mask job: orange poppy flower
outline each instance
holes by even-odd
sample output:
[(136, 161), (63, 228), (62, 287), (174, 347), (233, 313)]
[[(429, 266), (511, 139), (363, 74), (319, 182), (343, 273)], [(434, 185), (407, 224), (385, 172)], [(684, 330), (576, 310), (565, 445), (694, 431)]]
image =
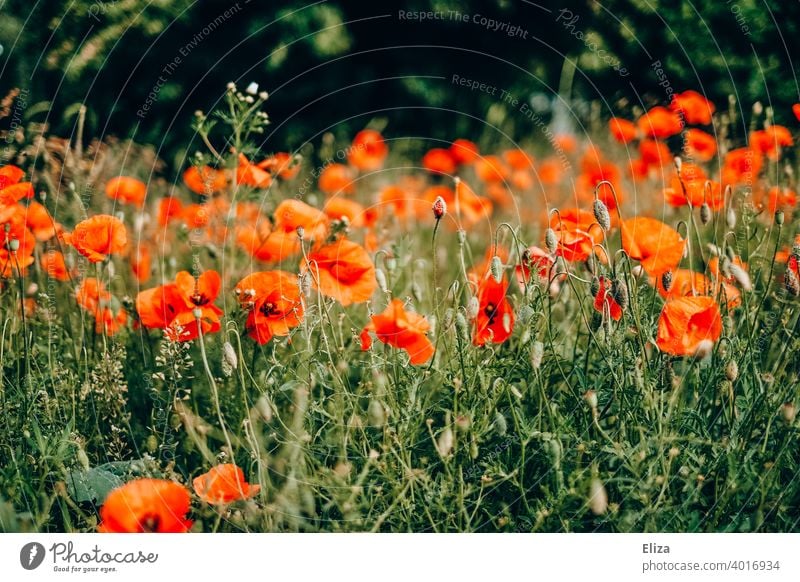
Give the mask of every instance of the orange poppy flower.
[(300, 242), (296, 232), (287, 232), (280, 230), (272, 231), (267, 221), (261, 221), (255, 226), (245, 225), (236, 228), (236, 243), (253, 257), (261, 261), (270, 263), (279, 262), (300, 252)]
[(677, 356), (683, 356), (700, 355), (708, 351), (719, 338), (722, 332), (722, 323), (719, 308), (713, 298), (704, 296), (678, 298), (666, 302), (659, 318), (656, 343), (661, 351)]
[(383, 213), (386, 213), (393, 217), (403, 219), (424, 216), (423, 212), (430, 212), (430, 204), (425, 200), (418, 199), (411, 190), (397, 185), (389, 185), (380, 192), (379, 201)]
[(774, 214), (779, 208), (784, 209), (793, 209), (797, 204), (798, 200), (797, 193), (793, 190), (785, 187), (773, 186), (767, 193), (767, 206), (771, 214)]
[(576, 208), (571, 208), (552, 215), (550, 221), (550, 226), (554, 231), (557, 237), (558, 243), (556, 254), (563, 257), (566, 261), (573, 262), (585, 261), (594, 251), (594, 245), (603, 242), (603, 232), (592, 213)]
[(561, 162), (556, 157), (550, 157), (541, 162), (538, 168), (538, 177), (540, 182), (544, 185), (554, 185), (560, 182), (564, 172), (564, 168)]
[(12, 165), (6, 165), (0, 168), (0, 191), (11, 185), (18, 183), (24, 176), (25, 172), (19, 167)]
[(143, 478), (134, 480), (114, 490), (109, 494), (100, 510), (101, 523), (98, 528), (98, 532), (105, 533), (186, 533), (193, 523), (185, 518), (190, 508), (190, 495), (186, 488), (175, 482), (159, 479)]
[(488, 199), (477, 195), (471, 187), (463, 180), (457, 180), (454, 190), (445, 186), (432, 186), (423, 193), (422, 198), (427, 202), (428, 209), (440, 195), (444, 200), (447, 206), (449, 214), (465, 227), (470, 227), (489, 217), (492, 212), (492, 202)]
[(352, 200), (341, 197), (335, 197), (328, 200), (323, 207), (323, 211), (329, 219), (336, 220), (347, 219), (350, 225), (354, 227), (371, 226), (375, 219), (374, 213), (370, 213), (360, 204)]
[(640, 131), (643, 135), (649, 136), (655, 139), (664, 139), (680, 133), (683, 128), (682, 120), (678, 114), (662, 106), (655, 106), (638, 119), (637, 124)]
[(792, 106), (792, 110), (797, 120), (800, 121), (800, 103), (797, 103)]
[(478, 289), (477, 296), (479, 303), (479, 310), (474, 322), (473, 343), (478, 346), (484, 346), (487, 342), (502, 343), (508, 339), (512, 333), (515, 319), (513, 308), (506, 297), (508, 286), (505, 277), (498, 283), (490, 272), (483, 279)]
[(77, 224), (73, 232), (64, 236), (67, 243), (71, 245), (91, 262), (99, 262), (105, 260), (110, 254), (119, 254), (123, 252), (127, 243), (127, 235), (125, 226), (118, 218), (108, 215), (96, 215)]
[(508, 179), (511, 172), (508, 166), (498, 156), (492, 155), (486, 155), (475, 160), (474, 165), (476, 176), (483, 182), (502, 182)]
[(458, 165), (467, 165), (472, 163), (479, 157), (479, 149), (477, 145), (471, 141), (466, 139), (456, 139), (450, 146), (449, 151), (452, 157)]
[(633, 122), (625, 119), (613, 117), (609, 121), (609, 129), (613, 138), (620, 143), (626, 144), (634, 140), (637, 136), (637, 127)]
[(641, 159), (648, 168), (651, 167), (659, 168), (673, 163), (673, 157), (668, 146), (664, 143), (659, 141), (648, 139), (644, 139), (639, 144), (639, 151)]
[(604, 277), (599, 277), (599, 287), (593, 305), (594, 309), (603, 314), (607, 306), (611, 317), (615, 322), (622, 318), (622, 308), (616, 300), (612, 291), (613, 287), (613, 282)]
[(239, 163), (236, 170), (236, 183), (240, 185), (246, 185), (254, 188), (265, 189), (271, 185), (272, 181), (272, 175), (257, 165), (250, 162), (243, 154), (239, 154)]
[(301, 167), (296, 158), (287, 152), (278, 152), (258, 164), (259, 167), (266, 170), (284, 180), (290, 180), (297, 176)]
[(682, 115), (686, 123), (691, 124), (710, 125), (712, 120), (712, 115), (715, 111), (715, 107), (713, 103), (697, 92), (692, 90), (688, 90), (675, 95), (670, 103), (670, 109)]
[(111, 298), (111, 294), (105, 289), (105, 285), (100, 281), (93, 277), (88, 277), (81, 282), (77, 288), (75, 295), (78, 305), (87, 311), (93, 313), (97, 312), (101, 304), (109, 302)]
[(361, 333), (361, 346), (364, 351), (369, 350), (372, 344), (371, 331), (382, 342), (393, 347), (404, 350), (409, 354), (411, 365), (418, 365), (426, 363), (434, 356), (435, 348), (425, 333), (431, 328), (425, 317), (413, 312), (406, 311), (402, 301), (394, 298), (384, 312), (371, 316), (371, 322), (364, 327)]
[(342, 194), (351, 194), (355, 192), (355, 186), (353, 172), (349, 167), (343, 164), (333, 163), (326, 166), (319, 175), (318, 186), (323, 193), (331, 195)]
[(103, 333), (110, 336), (118, 332), (127, 322), (127, 312), (122, 308), (120, 303), (106, 289), (102, 282), (94, 278), (87, 278), (77, 287), (75, 296), (78, 304), (95, 318), (95, 328), (98, 333)]
[(296, 275), (282, 271), (254, 272), (241, 280), (236, 286), (234, 291), (243, 308), (250, 310), (246, 325), (250, 336), (260, 344), (265, 344), (274, 336), (287, 336), (291, 329), (301, 324), (304, 313), (304, 307), (300, 296), (298, 279)]
[(561, 150), (565, 153), (570, 154), (576, 152), (578, 141), (574, 135), (567, 133), (563, 133), (559, 134), (556, 134), (554, 138), (554, 143), (556, 148)]
[(786, 127), (778, 125), (773, 125), (763, 130), (750, 132), (750, 147), (758, 151), (775, 161), (780, 155), (782, 147), (792, 146), (794, 143), (791, 133)]
[[(593, 200), (596, 188), (598, 197), (611, 211), (617, 208), (617, 202), (623, 203), (623, 194), (621, 186), (621, 173), (618, 167), (611, 162), (604, 160), (596, 150), (592, 149), (581, 159), (581, 173), (578, 178), (577, 184), (580, 194), (587, 200)], [(597, 188), (601, 182), (609, 182), (612, 186), (605, 184)]]
[[(15, 204), (10, 215), (0, 227), (0, 273), (6, 277), (20, 273), (25, 274), (26, 270), (34, 261), (33, 255), (35, 248), (36, 241), (32, 232), (26, 227), (22, 213), (23, 207)], [(17, 246), (16, 251), (12, 251), (11, 246), (14, 241)]]
[(183, 174), (184, 183), (194, 192), (201, 195), (209, 196), (224, 189), (227, 185), (227, 177), (224, 171), (217, 170), (209, 166), (190, 166)]
[(666, 299), (675, 299), (688, 296), (705, 295), (712, 293), (712, 285), (708, 278), (702, 273), (693, 271), (686, 269), (676, 269), (672, 271), (672, 280), (669, 291), (666, 290), (663, 284), (662, 276), (654, 277), (655, 285), (660, 295)]
[(761, 153), (757, 150), (749, 148), (739, 148), (728, 152), (725, 156), (721, 177), (723, 183), (734, 185), (741, 184), (753, 184), (757, 180), (763, 165), (763, 158)]
[(31, 201), (28, 205), (25, 211), (26, 225), (33, 233), (37, 241), (43, 242), (49, 240), (58, 234), (62, 229), (61, 225), (55, 222), (45, 207), (37, 201)]
[(685, 150), (688, 156), (702, 162), (710, 161), (715, 155), (717, 151), (717, 144), (715, 138), (711, 135), (699, 129), (691, 128), (686, 131), (685, 136)]
[(517, 170), (532, 171), (535, 166), (533, 157), (525, 151), (521, 149), (513, 149), (502, 152), (503, 160), (510, 166), (512, 170)]
[(222, 464), (214, 467), (206, 473), (197, 477), (193, 481), (193, 487), (199, 498), (210, 504), (227, 504), (239, 500), (249, 499), (260, 492), (260, 486), (247, 483), (242, 469), (234, 464)]
[(366, 250), (356, 243), (342, 238), (336, 242), (316, 247), (301, 264), (301, 273), (311, 269), (314, 286), (323, 295), (334, 298), (343, 306), (368, 301), (377, 287), (375, 276), (375, 267)]
[(106, 196), (111, 199), (126, 204), (131, 204), (139, 207), (143, 206), (146, 195), (147, 188), (144, 182), (134, 178), (126, 176), (121, 176), (110, 179), (106, 184), (105, 189)]
[(158, 221), (159, 225), (164, 226), (168, 224), (174, 219), (181, 217), (183, 213), (183, 205), (179, 199), (172, 197), (166, 197), (159, 200), (158, 211)]
[(641, 265), (650, 276), (657, 276), (668, 270), (674, 270), (682, 259), (686, 242), (677, 231), (657, 219), (646, 217), (636, 217), (622, 222), (621, 227), (622, 245), (624, 249), (632, 259), (639, 260)]
[(150, 279), (152, 266), (151, 253), (149, 247), (144, 245), (140, 245), (132, 251), (129, 258), (132, 271), (136, 279), (140, 283), (145, 283)]
[(11, 165), (7, 165), (0, 168), (0, 205), (5, 204), (12, 204), (18, 202), (23, 199), (32, 199), (34, 195), (33, 185), (29, 182), (19, 182), (24, 176), (24, 171), (16, 166)]
[(64, 282), (70, 280), (70, 275), (64, 259), (63, 254), (59, 251), (53, 250), (49, 250), (42, 255), (40, 263), (41, 269), (47, 276), (56, 280)]
[(378, 131), (366, 129), (359, 132), (354, 138), (348, 153), (348, 160), (349, 164), (363, 172), (371, 172), (380, 169), (383, 165), (389, 151), (383, 137)]
[(705, 173), (699, 166), (687, 163), (682, 166), (680, 177), (676, 174), (671, 178), (670, 187), (663, 190), (666, 202), (676, 208), (690, 204), (695, 208), (707, 203), (713, 211), (719, 211), (724, 205), (724, 191), (720, 183), (707, 180)]
[(304, 231), (304, 238), (316, 240), (324, 237), (328, 222), (328, 218), (325, 213), (299, 200), (293, 199), (287, 199), (280, 203), (275, 210), (274, 214), (275, 224), (275, 229), (288, 233), (296, 233), (298, 228), (302, 227)]
[(456, 172), (457, 166), (457, 162), (451, 150), (442, 148), (432, 148), (422, 157), (422, 166), (427, 170), (436, 174), (452, 175)]

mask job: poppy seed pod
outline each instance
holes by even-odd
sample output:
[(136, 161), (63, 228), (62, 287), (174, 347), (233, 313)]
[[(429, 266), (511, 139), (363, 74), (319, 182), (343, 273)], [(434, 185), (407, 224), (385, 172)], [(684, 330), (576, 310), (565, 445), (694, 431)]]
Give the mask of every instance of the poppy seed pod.
[(20, 243), (19, 239), (15, 238), (9, 240), (8, 245), (9, 249), (12, 253), (18, 251), (20, 247)]
[(594, 201), (593, 208), (594, 216), (598, 223), (604, 231), (608, 231), (611, 226), (611, 221), (609, 212), (607, 207), (603, 201), (599, 199)]
[(438, 196), (435, 200), (432, 206), (434, 217), (437, 221), (441, 219), (447, 212), (447, 206), (445, 201), (442, 196)]

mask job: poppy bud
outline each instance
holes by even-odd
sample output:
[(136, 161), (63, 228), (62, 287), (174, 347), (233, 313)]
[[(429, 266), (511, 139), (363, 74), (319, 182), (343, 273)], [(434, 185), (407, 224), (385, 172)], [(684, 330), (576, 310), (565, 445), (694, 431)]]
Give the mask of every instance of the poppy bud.
[(662, 274), (661, 279), (662, 285), (666, 293), (669, 293), (672, 287), (673, 279), (673, 274), (671, 270), (667, 270)]
[(458, 335), (461, 340), (465, 343), (469, 342), (470, 339), (469, 334), (469, 327), (466, 319), (460, 310), (456, 315), (455, 324), (456, 322), (456, 330)]
[(555, 232), (552, 228), (548, 228), (545, 235), (545, 241), (547, 249), (551, 253), (555, 253), (558, 246), (558, 239)]
[(593, 390), (589, 390), (584, 393), (583, 397), (585, 401), (592, 410), (596, 409), (598, 405), (598, 400), (597, 393)]
[(382, 269), (376, 267), (375, 273), (375, 277), (380, 289), (384, 293), (389, 293), (387, 284), (386, 277)]
[(594, 298), (598, 293), (600, 289), (600, 283), (599, 278), (595, 276), (595, 277), (592, 278), (590, 286), (590, 290), (591, 294)]
[(298, 237), (301, 241), (305, 238), (304, 237), (305, 230), (303, 226), (297, 226), (296, 231)]
[(787, 268), (784, 278), (784, 284), (786, 289), (791, 295), (795, 297), (800, 296), (800, 280), (796, 272), (792, 268)]
[(593, 208), (594, 216), (598, 223), (604, 231), (608, 231), (611, 225), (611, 221), (608, 209), (604, 202), (599, 199), (594, 201)]
[(501, 283), (503, 272), (503, 267), (501, 259), (496, 255), (491, 259), (490, 270), (491, 274), (494, 279), (497, 283)]
[(729, 229), (733, 229), (735, 228), (737, 221), (736, 213), (732, 207), (729, 207), (726, 214), (726, 223)]
[(732, 359), (726, 365), (725, 370), (725, 374), (726, 378), (732, 382), (736, 381), (738, 377), (739, 373), (738, 365), (736, 361)]
[(374, 399), (369, 402), (367, 416), (371, 427), (379, 428), (383, 426), (385, 422), (385, 411), (383, 405), (377, 400)]
[(674, 160), (674, 166), (676, 170), (677, 173), (680, 174), (682, 169), (682, 160), (679, 156), (675, 156), (673, 162)]
[(781, 407), (781, 415), (783, 419), (786, 423), (790, 425), (794, 423), (797, 414), (797, 410), (795, 406), (792, 402), (785, 402)]
[(623, 280), (615, 280), (612, 284), (611, 294), (615, 302), (619, 305), (622, 310), (626, 309), (629, 303), (629, 295), (627, 286)]
[(480, 304), (478, 299), (476, 296), (472, 296), (469, 301), (467, 305), (467, 318), (470, 320), (474, 320), (477, 316), (480, 309)]
[(441, 219), (447, 212), (447, 206), (445, 201), (442, 196), (438, 196), (435, 200), (432, 206), (434, 217), (437, 221)]
[(238, 367), (238, 360), (237, 355), (231, 343), (227, 341), (223, 345), (223, 355), (225, 360), (230, 367), (235, 371)]
[(507, 422), (503, 414), (498, 411), (496, 411), (494, 416), (493, 427), (497, 434), (501, 436), (505, 435), (507, 431)]
[(393, 257), (390, 257), (385, 260), (385, 264), (387, 269), (389, 273), (392, 273), (396, 268), (397, 264), (397, 260)]
[(454, 445), (454, 436), (451, 428), (447, 427), (440, 435), (436, 443), (437, 451), (441, 457), (445, 457), (450, 454)]
[(531, 347), (531, 364), (534, 369), (539, 369), (541, 366), (543, 358), (544, 347), (542, 341), (534, 341)]
[(602, 482), (597, 478), (593, 478), (590, 485), (588, 505), (593, 514), (597, 516), (603, 515), (608, 510), (608, 497), (607, 492)]
[(502, 325), (503, 323), (503, 329), (504, 329), (506, 333), (511, 333), (512, 329), (512, 327), (511, 314), (507, 312), (503, 314)]
[(442, 323), (443, 330), (448, 330), (453, 323), (455, 316), (455, 312), (452, 308), (448, 308), (445, 312)]
[(728, 270), (730, 274), (736, 281), (741, 287), (745, 291), (752, 291), (752, 285), (751, 280), (747, 272), (741, 267), (735, 263), (731, 263), (728, 267)]
[(457, 233), (459, 244), (462, 245), (466, 242), (466, 231), (462, 229), (459, 229)]
[(784, 210), (778, 209), (775, 214), (775, 222), (777, 226), (782, 226), (784, 223), (785, 219), (785, 215), (783, 211)]
[(273, 412), (271, 402), (266, 394), (262, 394), (258, 399), (254, 408), (255, 411), (260, 417), (264, 422), (270, 422), (273, 416)]
[(711, 209), (709, 205), (704, 202), (700, 208), (700, 218), (703, 225), (708, 224), (711, 220), (712, 216), (711, 215)]

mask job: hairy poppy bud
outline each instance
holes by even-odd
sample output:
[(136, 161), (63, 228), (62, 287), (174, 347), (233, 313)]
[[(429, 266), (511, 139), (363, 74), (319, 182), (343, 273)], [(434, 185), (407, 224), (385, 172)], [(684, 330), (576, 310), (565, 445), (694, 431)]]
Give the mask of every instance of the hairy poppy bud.
[(785, 402), (781, 407), (781, 415), (784, 421), (788, 424), (793, 424), (795, 420), (797, 414), (797, 410), (795, 406), (792, 402)]
[(442, 323), (442, 329), (445, 330), (449, 329), (454, 322), (455, 316), (455, 312), (452, 308), (448, 308), (445, 312)]
[(551, 253), (555, 253), (557, 249), (558, 245), (558, 240), (557, 236), (555, 232), (552, 228), (548, 228), (545, 235), (545, 241), (547, 249)]
[(476, 296), (472, 296), (469, 301), (467, 305), (467, 318), (470, 320), (474, 320), (477, 316), (480, 309), (480, 304), (478, 299)]
[(736, 381), (738, 377), (739, 373), (738, 365), (736, 361), (732, 359), (726, 365), (725, 370), (725, 374), (726, 378), (732, 382)]
[(447, 212), (447, 206), (445, 200), (439, 195), (435, 200), (432, 206), (434, 217), (437, 221), (441, 219)]
[(539, 369), (542, 363), (544, 352), (544, 347), (542, 341), (534, 341), (531, 347), (531, 362), (533, 369)]
[(384, 293), (388, 293), (388, 289), (386, 277), (382, 269), (376, 267), (375, 273), (375, 277), (380, 289)]
[(784, 283), (785, 287), (789, 294), (795, 297), (800, 296), (800, 280), (796, 272), (791, 268), (787, 268), (784, 277)]
[(304, 296), (309, 297), (311, 292), (312, 282), (312, 278), (309, 272), (307, 271), (300, 275), (299, 280), (299, 287), (301, 292)]
[(470, 341), (469, 327), (466, 319), (460, 310), (456, 315), (455, 324), (456, 322), (456, 330), (459, 337), (465, 344)]
[(496, 411), (494, 416), (493, 427), (497, 434), (501, 436), (505, 435), (507, 431), (507, 423), (506, 419), (502, 413), (498, 411)]
[(451, 453), (454, 443), (454, 436), (451, 427), (446, 427), (437, 440), (436, 447), (438, 452), (441, 457), (447, 457)]
[(712, 215), (710, 206), (704, 202), (700, 208), (700, 218), (703, 225), (707, 224), (711, 221)]
[(733, 229), (736, 227), (737, 219), (735, 210), (731, 207), (729, 207), (726, 213), (726, 223), (729, 229)]
[(594, 276), (591, 281), (590, 286), (590, 290), (591, 294), (594, 298), (598, 293), (600, 289), (600, 282), (598, 277)]
[(671, 270), (669, 270), (664, 272), (661, 276), (662, 285), (666, 293), (669, 293), (672, 287), (673, 279), (673, 274)]
[(614, 280), (612, 283), (611, 293), (614, 300), (620, 307), (623, 311), (626, 309), (629, 303), (629, 295), (627, 286), (624, 281), (620, 279), (621, 280)]
[(227, 341), (223, 343), (223, 351), (224, 361), (235, 371), (238, 367), (238, 360), (237, 355), (231, 343)]
[(611, 221), (608, 209), (604, 202), (598, 199), (594, 201), (593, 208), (594, 216), (598, 223), (604, 231), (608, 231), (611, 225)]
[(730, 263), (728, 270), (730, 274), (736, 281), (744, 291), (752, 291), (752, 282), (747, 272), (742, 267), (735, 263)]
[(491, 261), (490, 268), (491, 275), (497, 283), (501, 283), (503, 272), (503, 267), (502, 262), (498, 255), (494, 255)]

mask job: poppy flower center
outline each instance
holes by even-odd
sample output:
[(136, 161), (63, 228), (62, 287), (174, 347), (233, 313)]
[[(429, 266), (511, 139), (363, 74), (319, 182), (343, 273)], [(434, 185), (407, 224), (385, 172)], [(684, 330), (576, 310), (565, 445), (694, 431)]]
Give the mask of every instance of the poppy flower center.
[(194, 305), (201, 306), (209, 303), (209, 299), (203, 294), (199, 293), (195, 293), (189, 298)]
[(484, 308), (484, 312), (489, 319), (489, 323), (492, 323), (497, 313), (495, 304), (490, 302), (491, 303), (487, 303), (486, 307)]
[(142, 528), (144, 532), (151, 533), (158, 532), (160, 523), (160, 518), (158, 515), (148, 514), (142, 518), (141, 523)]
[(261, 313), (266, 316), (274, 315), (278, 312), (277, 305), (268, 301), (263, 303), (260, 309)]

